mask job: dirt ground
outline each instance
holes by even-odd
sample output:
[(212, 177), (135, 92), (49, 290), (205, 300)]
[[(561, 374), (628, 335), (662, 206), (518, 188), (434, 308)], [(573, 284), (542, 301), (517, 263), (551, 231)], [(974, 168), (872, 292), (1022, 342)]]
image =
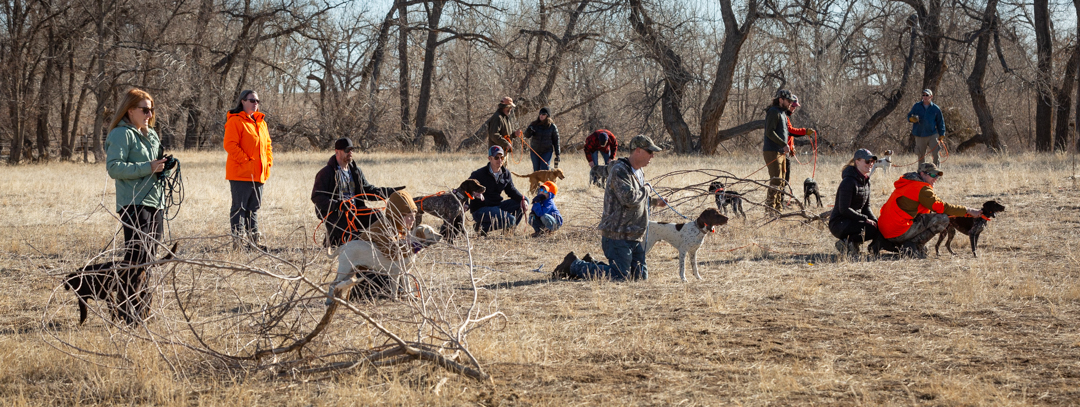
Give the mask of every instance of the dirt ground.
[[(568, 251), (602, 257), (596, 230), (603, 191), (587, 185), (585, 164), (563, 160), (568, 173), (556, 201), (568, 223), (555, 235), (533, 239), (527, 226), (473, 241), (479, 303), (507, 316), (470, 334), (469, 347), (493, 381), (480, 383), (440, 368), (417, 363), (287, 379), (238, 371), (189, 371), (177, 376), (154, 351), (132, 368), (58, 348), (46, 332), (67, 330), (78, 321), (73, 307), (54, 311), (46, 305), (65, 270), (99, 252), (117, 226), (99, 203), (111, 204), (110, 185), (102, 169), (85, 165), (2, 167), (0, 198), (0, 336), (0, 400), (3, 404), (308, 405), (816, 405), (1074, 405), (1080, 403), (1080, 260), (1075, 249), (1080, 239), (1080, 193), (1069, 156), (1019, 155), (988, 158), (951, 157), (943, 166), (947, 174), (935, 189), (948, 201), (974, 207), (991, 198), (1008, 207), (985, 231), (975, 259), (963, 235), (953, 242), (954, 256), (944, 249), (922, 261), (886, 254), (879, 258), (840, 258), (825, 227), (795, 218), (768, 223), (759, 207), (747, 205), (748, 219), (736, 218), (707, 239), (698, 256), (704, 280), (678, 280), (676, 251), (663, 243), (648, 254), (649, 280), (629, 283), (549, 280), (550, 271)], [(325, 160), (324, 154), (282, 155), (269, 184), (262, 212), (269, 246), (298, 245), (296, 227), (316, 227), (307, 197), (314, 172)], [(173, 230), (174, 236), (207, 236), (227, 228), (228, 194), (217, 172), (223, 157), (204, 153), (189, 158), (188, 200)], [(475, 157), (372, 155), (358, 159), (373, 183), (382, 186), (406, 184), (419, 192), (435, 191), (483, 164)], [(649, 178), (680, 169), (718, 168), (745, 175), (760, 167), (759, 157), (685, 158), (659, 155), (645, 172)], [(816, 169), (797, 165), (791, 179), (816, 176), (826, 205), (831, 204), (845, 157), (821, 157)], [(873, 206), (879, 209), (904, 167), (873, 177)], [(464, 297), (473, 295), (458, 267), (445, 266), (441, 281)], [(428, 262), (460, 262), (461, 251), (443, 244), (429, 249)], [(691, 217), (712, 202), (684, 197), (677, 209)], [(82, 333), (100, 333), (104, 321), (91, 317)], [(231, 256), (226, 251), (205, 247), (187, 249), (209, 256)], [(656, 210), (654, 219), (682, 221), (672, 210)], [(325, 341), (349, 330), (341, 322)], [(673, 181), (690, 185), (704, 180), (690, 176)], [(327, 271), (332, 261), (323, 258), (314, 268)], [(761, 191), (748, 190), (749, 201), (760, 201)]]

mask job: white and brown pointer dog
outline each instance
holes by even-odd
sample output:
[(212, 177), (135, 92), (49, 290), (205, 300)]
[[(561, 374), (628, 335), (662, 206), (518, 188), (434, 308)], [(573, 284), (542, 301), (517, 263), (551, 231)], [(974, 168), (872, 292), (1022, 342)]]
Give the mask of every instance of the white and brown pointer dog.
[(709, 208), (702, 212), (693, 223), (680, 223), (676, 224), (650, 221), (647, 228), (645, 252), (649, 252), (657, 241), (666, 241), (679, 251), (679, 275), (682, 281), (686, 283), (685, 270), (685, 261), (688, 254), (689, 256), (694, 274), (699, 280), (703, 279), (699, 272), (696, 253), (702, 244), (706, 235), (713, 231), (713, 227), (723, 225), (728, 222), (728, 218), (720, 214), (717, 209)]

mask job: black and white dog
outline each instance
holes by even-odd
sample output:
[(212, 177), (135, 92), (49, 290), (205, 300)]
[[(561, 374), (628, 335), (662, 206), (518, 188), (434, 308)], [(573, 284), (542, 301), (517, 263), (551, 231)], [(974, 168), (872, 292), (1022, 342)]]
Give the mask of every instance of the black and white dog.
[(595, 185), (601, 188), (605, 188), (608, 175), (608, 165), (601, 165), (597, 164), (590, 169), (589, 181), (591, 185)]
[(715, 200), (717, 207), (723, 214), (727, 213), (726, 207), (730, 205), (735, 216), (736, 215), (740, 215), (744, 218), (746, 217), (742, 203), (742, 197), (740, 193), (735, 191), (726, 190), (724, 184), (719, 182), (712, 182), (709, 186), (709, 192), (714, 195)]
[(804, 206), (810, 206), (810, 197), (813, 196), (816, 198), (817, 203), (819, 207), (824, 207), (821, 199), (817, 182), (812, 178), (806, 178), (804, 181)]

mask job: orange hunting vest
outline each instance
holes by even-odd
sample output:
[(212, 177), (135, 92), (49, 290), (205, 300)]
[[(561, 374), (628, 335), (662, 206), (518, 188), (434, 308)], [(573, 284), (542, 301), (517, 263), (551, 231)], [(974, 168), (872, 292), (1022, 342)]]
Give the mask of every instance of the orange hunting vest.
[[(878, 226), (882, 236), (888, 239), (897, 237), (905, 233), (912, 226), (914, 217), (901, 209), (896, 202), (899, 197), (906, 197), (918, 203), (921, 189), (930, 185), (924, 182), (902, 178), (894, 183), (895, 188), (892, 194), (882, 208), (878, 221)], [(924, 214), (932, 212), (944, 213), (944, 202), (936, 201), (931, 208), (926, 208), (920, 204), (917, 209), (917, 214)]]

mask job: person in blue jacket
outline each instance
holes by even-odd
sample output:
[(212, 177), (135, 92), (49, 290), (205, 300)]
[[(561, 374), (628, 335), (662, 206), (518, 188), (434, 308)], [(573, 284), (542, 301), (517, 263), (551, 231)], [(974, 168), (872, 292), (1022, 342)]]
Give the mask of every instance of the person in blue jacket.
[(924, 162), (927, 148), (931, 149), (933, 161), (936, 166), (940, 166), (939, 154), (940, 146), (937, 142), (944, 137), (946, 130), (942, 113), (938, 105), (932, 103), (933, 93), (930, 89), (924, 89), (920, 101), (914, 105), (908, 115), (908, 119), (912, 126), (912, 134), (916, 139), (915, 153), (919, 156), (918, 161), (919, 165)]
[(563, 219), (554, 202), (558, 189), (554, 182), (548, 181), (542, 184), (538, 189), (538, 194), (534, 197), (531, 212), (529, 216), (529, 224), (533, 227), (534, 231), (532, 237), (538, 237), (546, 233), (550, 233), (559, 229), (563, 223)]

